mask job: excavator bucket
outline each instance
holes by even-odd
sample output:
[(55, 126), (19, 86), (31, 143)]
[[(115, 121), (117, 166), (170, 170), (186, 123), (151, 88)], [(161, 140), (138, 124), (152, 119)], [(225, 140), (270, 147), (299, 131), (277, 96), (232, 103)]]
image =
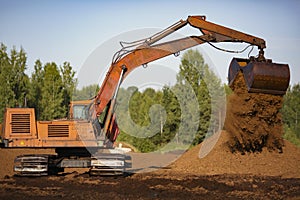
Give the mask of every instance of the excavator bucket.
[(284, 95), (289, 85), (290, 77), (290, 73), (288, 64), (281, 64), (273, 63), (269, 60), (264, 62), (260, 62), (253, 60), (237, 58), (233, 58), (230, 65), (228, 75), (229, 83), (229, 87), (233, 83), (239, 71), (243, 73), (246, 85), (248, 89), (248, 92), (259, 93), (263, 93), (279, 95)]

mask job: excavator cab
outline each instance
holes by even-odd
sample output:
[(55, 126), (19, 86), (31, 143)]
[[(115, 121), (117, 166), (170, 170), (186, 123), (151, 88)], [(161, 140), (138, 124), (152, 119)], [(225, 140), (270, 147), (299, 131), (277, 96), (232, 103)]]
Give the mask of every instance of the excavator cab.
[(243, 73), (245, 82), (248, 90), (248, 92), (257, 93), (262, 93), (278, 95), (284, 95), (289, 85), (290, 77), (290, 73), (288, 64), (282, 64), (274, 63), (270, 60), (265, 59), (261, 61), (252, 57), (250, 59), (234, 58), (232, 60), (229, 67), (228, 76), (229, 86), (233, 86), (232, 85), (237, 75), (240, 71)]

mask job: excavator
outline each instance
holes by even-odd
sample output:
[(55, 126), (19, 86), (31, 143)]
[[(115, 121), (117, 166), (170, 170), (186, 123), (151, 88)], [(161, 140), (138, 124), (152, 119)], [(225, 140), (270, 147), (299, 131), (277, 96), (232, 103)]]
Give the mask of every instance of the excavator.
[[(234, 43), (246, 43), (250, 46), (256, 46), (259, 51), (257, 57), (243, 58), (233, 58), (230, 64), (228, 74), (229, 86), (233, 83), (238, 73), (242, 72), (249, 92), (258, 93), (266, 93), (274, 95), (284, 95), (289, 85), (290, 77), (289, 65), (275, 63), (263, 56), (266, 43), (263, 39), (207, 21), (205, 16), (188, 16), (187, 20), (181, 20), (148, 38), (132, 42), (120, 42), (122, 48), (114, 54), (111, 65), (101, 86), (96, 96), (91, 101), (72, 102), (70, 106), (70, 119), (66, 120), (42, 121), (36, 121), (33, 108), (7, 108), (5, 113), (1, 136), (3, 148), (55, 148), (55, 154), (49, 154), (20, 155), (15, 159), (14, 170), (17, 175), (36, 176), (47, 175), (71, 167), (89, 168), (91, 174), (122, 174), (131, 163), (131, 159), (126, 155), (110, 151), (113, 147), (119, 132), (115, 111), (117, 95), (123, 80), (136, 68), (170, 55), (178, 55), (182, 51), (206, 43), (216, 48), (215, 43), (229, 42)], [(188, 25), (199, 30), (199, 35), (186, 37), (164, 42), (159, 42), (173, 33)]]

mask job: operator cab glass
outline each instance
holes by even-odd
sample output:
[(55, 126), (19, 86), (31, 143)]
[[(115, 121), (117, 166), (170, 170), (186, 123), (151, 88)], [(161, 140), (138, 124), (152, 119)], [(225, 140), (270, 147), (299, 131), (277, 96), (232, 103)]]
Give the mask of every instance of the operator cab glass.
[(87, 118), (87, 106), (85, 105), (73, 105), (73, 118), (76, 119), (87, 120), (88, 116)]

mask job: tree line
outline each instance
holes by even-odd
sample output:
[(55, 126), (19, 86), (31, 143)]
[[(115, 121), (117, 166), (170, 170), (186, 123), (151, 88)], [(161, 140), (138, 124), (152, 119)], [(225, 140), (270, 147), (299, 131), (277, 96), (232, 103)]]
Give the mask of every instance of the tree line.
[(149, 87), (143, 91), (139, 91), (137, 87), (130, 87), (126, 89), (121, 89), (118, 95), (117, 118), (121, 133), (118, 139), (133, 144), (139, 150), (143, 152), (150, 152), (162, 149), (167, 145), (178, 148), (186, 148), (191, 145), (196, 145), (203, 141), (206, 135), (214, 132), (222, 128), (222, 117), (225, 113), (221, 102), (226, 98), (223, 86), (220, 80), (205, 62), (202, 55), (196, 50), (188, 50), (183, 55), (177, 76), (177, 80), (175, 86), (165, 86), (160, 90), (155, 90)]
[(55, 62), (50, 62), (43, 64), (39, 59), (35, 61), (34, 70), (29, 77), (25, 72), (27, 68), (27, 55), (23, 48), (18, 51), (14, 46), (8, 54), (7, 47), (1, 42), (0, 51), (0, 84), (1, 82), (0, 91), (0, 123), (3, 119), (3, 114), (6, 107), (30, 107), (35, 108), (36, 116), (38, 120), (50, 120), (64, 118), (67, 116), (68, 109), (68, 105), (71, 99), (74, 90), (76, 86), (75, 72), (69, 62), (65, 62), (59, 66)]
[[(188, 50), (183, 54), (176, 79), (176, 84), (172, 86), (165, 86), (159, 90), (148, 88), (140, 92), (137, 87), (121, 88), (118, 95), (116, 111), (118, 123), (121, 131), (118, 141), (124, 141), (130, 143), (142, 152), (147, 152), (161, 149), (171, 144), (177, 147), (184, 147), (199, 144), (206, 136), (222, 128), (223, 118), (225, 114), (222, 102), (226, 96), (230, 92), (226, 84), (222, 84), (220, 80), (205, 62), (201, 54), (196, 50)], [(19, 51), (14, 47), (8, 52), (7, 47), (1, 43), (0, 52), (0, 123), (3, 119), (3, 114), (6, 107), (30, 107), (35, 108), (37, 120), (49, 120), (66, 118), (68, 113), (68, 106), (71, 100), (82, 100), (89, 99), (95, 95), (100, 87), (96, 84), (84, 87), (80, 89), (76, 88), (77, 80), (75, 76), (75, 72), (69, 62), (64, 62), (61, 66), (53, 62), (42, 63), (39, 59), (35, 62), (33, 71), (30, 76), (26, 74), (27, 64), (27, 55), (22, 47)], [(300, 112), (300, 85), (296, 84), (288, 89), (282, 110), (285, 133), (284, 137), (300, 146), (300, 128), (299, 124)]]
[(283, 105), (282, 112), (284, 127), (284, 138), (290, 141), (300, 147), (300, 83), (294, 85), (289, 87), (285, 96), (284, 97), (284, 101)]

